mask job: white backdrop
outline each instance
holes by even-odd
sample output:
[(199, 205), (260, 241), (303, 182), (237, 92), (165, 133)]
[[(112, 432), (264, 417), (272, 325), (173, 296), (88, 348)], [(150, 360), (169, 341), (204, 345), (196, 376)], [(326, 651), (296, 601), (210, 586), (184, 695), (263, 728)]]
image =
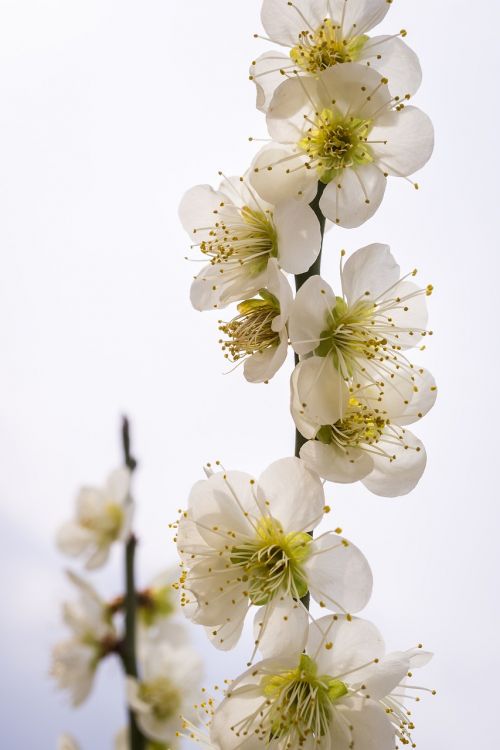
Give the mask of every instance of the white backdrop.
[[(124, 717), (116, 664), (105, 664), (90, 702), (74, 714), (47, 678), (49, 645), (60, 636), (59, 603), (63, 593), (62, 560), (53, 549), (54, 530), (71, 512), (75, 491), (82, 482), (99, 482), (119, 460), (118, 418), (125, 409), (133, 421), (135, 449), (142, 463), (136, 481), (142, 579), (176, 558), (168, 526), (206, 460), (221, 458), (226, 466), (256, 472), (293, 449), (293, 431), (287, 403), (290, 362), (269, 386), (250, 386), (238, 371), (228, 376), (217, 343), (217, 315), (194, 313), (188, 302), (189, 282), (197, 267), (182, 260), (189, 247), (175, 213), (183, 191), (195, 183), (214, 181), (218, 169), (241, 174), (255, 150), (246, 137), (266, 135), (263, 117), (255, 111), (253, 85), (247, 81), (247, 63), (267, 46), (251, 37), (260, 28), (258, 0), (141, 0), (0, 0), (0, 341), (1, 645), (2, 649), (0, 745), (7, 750), (52, 750), (61, 728), (77, 733), (84, 750), (106, 750)], [(418, 747), (466, 749), (495, 744), (499, 658), (497, 441), (498, 251), (495, 232), (498, 222), (498, 35), (500, 7), (495, 0), (471, 3), (464, 0), (409, 0), (395, 4), (381, 30), (409, 29), (408, 41), (420, 54), (426, 79), (415, 102), (430, 113), (438, 131), (435, 156), (419, 177), (421, 192), (393, 179), (378, 215), (358, 230), (332, 230), (325, 245), (324, 275), (335, 283), (339, 247), (352, 250), (370, 242), (389, 242), (403, 268), (420, 267), (422, 281), (432, 281), (437, 291), (430, 301), (434, 336), (423, 360), (439, 379), (440, 395), (436, 408), (417, 429), (428, 447), (430, 465), (413, 495), (393, 501), (377, 499), (361, 487), (327, 487), (335, 521), (366, 552), (375, 573), (375, 593), (366, 614), (384, 631), (390, 648), (405, 648), (422, 640), (437, 656), (420, 680), (440, 691), (437, 697), (421, 703), (416, 715)], [(248, 645), (224, 657), (210, 649), (202, 634), (195, 635), (207, 656), (207, 685), (236, 674), (246, 659)], [(94, 578), (108, 594), (116, 593), (121, 570), (118, 550), (109, 567)]]

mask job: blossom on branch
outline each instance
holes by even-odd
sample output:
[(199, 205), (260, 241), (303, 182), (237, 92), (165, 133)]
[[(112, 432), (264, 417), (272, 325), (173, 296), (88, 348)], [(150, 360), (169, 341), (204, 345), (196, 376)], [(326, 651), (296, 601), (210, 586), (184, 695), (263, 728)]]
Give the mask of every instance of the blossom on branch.
[(384, 18), (391, 5), (387, 0), (277, 0), (264, 0), (261, 15), (263, 25), (269, 40), (289, 49), (288, 55), (275, 51), (263, 53), (251, 64), (250, 77), (257, 86), (257, 107), (266, 112), (276, 88), (285, 78), (296, 74), (314, 76), (327, 68), (342, 64), (356, 62), (376, 70), (381, 75), (389, 79), (392, 94), (402, 96), (415, 94), (421, 84), (422, 72), (417, 56), (402, 40), (406, 35), (404, 28), (397, 34), (370, 37), (367, 33)]
[(117, 635), (111, 617), (109, 608), (92, 586), (73, 572), (68, 571), (68, 577), (78, 591), (79, 597), (76, 602), (66, 602), (63, 606), (63, 620), (73, 633), (70, 638), (56, 644), (53, 649), (51, 673), (57, 682), (60, 689), (67, 690), (70, 694), (73, 706), (78, 706), (87, 698), (91, 690), (96, 669), (101, 659), (114, 651), (117, 641)]
[(324, 617), (311, 623), (305, 653), (298, 650), (278, 658), (269, 658), (257, 664), (235, 680), (227, 692), (227, 696), (215, 712), (211, 728), (211, 739), (220, 750), (257, 750), (263, 747), (279, 750), (301, 747), (322, 750), (354, 748), (358, 750), (393, 750), (397, 741), (414, 746), (412, 736), (414, 725), (405, 706), (405, 701), (416, 699), (405, 692), (413, 693), (409, 671), (426, 664), (432, 655), (417, 648), (385, 655), (384, 643), (378, 630), (368, 621), (335, 615)]
[(303, 648), (309, 614), (300, 600), (309, 594), (323, 606), (333, 611), (356, 612), (365, 606), (371, 594), (372, 578), (368, 563), (360, 551), (337, 532), (326, 532), (313, 539), (309, 533), (316, 528), (328, 511), (320, 478), (298, 458), (285, 458), (270, 464), (257, 481), (247, 474), (235, 471), (214, 473), (206, 480), (198, 482), (192, 489), (187, 510), (180, 518), (177, 533), (177, 544), (184, 568), (180, 583), (186, 614), (195, 622), (206, 626), (207, 633), (215, 646), (224, 650), (231, 649), (239, 639), (247, 612), (254, 605), (259, 607), (255, 617), (255, 644), (262, 654), (289, 651), (292, 645)]
[(224, 307), (230, 303), (251, 297), (267, 286), (269, 260), (275, 258), (282, 269), (291, 273), (305, 272), (318, 256), (321, 245), (320, 225), (314, 212), (308, 205), (291, 200), (266, 202), (257, 195), (245, 178), (223, 178), (218, 191), (207, 185), (196, 186), (186, 193), (180, 205), (179, 212), (183, 226), (209, 263), (196, 276), (191, 288), (191, 301), (196, 310), (209, 310)]
[(283, 82), (276, 90), (267, 113), (267, 126), (273, 142), (263, 147), (254, 159), (250, 174), (251, 184), (264, 200), (282, 201), (294, 197), (311, 202), (321, 184), (322, 194), (319, 205), (323, 215), (336, 224), (348, 228), (358, 227), (372, 216), (381, 204), (389, 175), (407, 178), (422, 167), (429, 160), (434, 144), (433, 126), (426, 114), (390, 93), (387, 79), (371, 68), (355, 63), (328, 68), (314, 77), (296, 76)]
[(123, 540), (129, 535), (133, 509), (133, 504), (129, 494), (130, 484), (130, 471), (124, 466), (112, 472), (103, 488), (87, 487), (82, 488), (77, 498), (75, 519), (62, 525), (57, 535), (56, 542), (61, 552), (72, 557), (86, 556), (86, 569), (93, 569), (103, 566), (109, 557), (111, 545), (118, 540)]
[(227, 323), (219, 320), (219, 329), (226, 337), (220, 340), (226, 358), (233, 362), (244, 362), (244, 376), (250, 382), (268, 382), (285, 362), (288, 351), (288, 335), (287, 324), (293, 300), (293, 295), (290, 285), (278, 266), (277, 262), (274, 258), (269, 261), (267, 287), (260, 290), (257, 298), (245, 300), (238, 304), (238, 315)]

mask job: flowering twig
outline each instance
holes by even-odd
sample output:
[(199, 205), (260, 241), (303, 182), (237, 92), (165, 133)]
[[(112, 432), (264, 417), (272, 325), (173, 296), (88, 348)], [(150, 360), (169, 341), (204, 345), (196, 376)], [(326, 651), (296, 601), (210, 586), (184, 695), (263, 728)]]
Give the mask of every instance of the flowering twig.
[[(125, 602), (125, 629), (121, 653), (124, 670), (128, 676), (138, 678), (138, 673), (136, 653), (136, 626), (137, 600), (135, 584), (135, 573), (134, 566), (137, 537), (131, 531), (125, 547), (125, 581), (126, 585)], [(137, 467), (137, 462), (131, 453), (129, 420), (123, 416), (122, 425), (122, 441), (125, 465), (132, 472)], [(144, 750), (145, 740), (137, 724), (134, 712), (129, 707), (129, 730), (131, 750)]]

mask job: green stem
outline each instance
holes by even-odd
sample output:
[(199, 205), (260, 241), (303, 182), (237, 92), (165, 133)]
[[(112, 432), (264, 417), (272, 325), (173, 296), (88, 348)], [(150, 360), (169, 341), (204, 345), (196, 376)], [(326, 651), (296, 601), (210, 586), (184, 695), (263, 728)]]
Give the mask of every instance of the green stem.
[[(138, 678), (138, 673), (136, 651), (136, 641), (137, 601), (135, 581), (135, 552), (137, 544), (137, 539), (134, 534), (130, 532), (125, 548), (125, 597), (124, 601), (125, 615), (125, 628), (121, 654), (123, 666), (126, 674), (136, 679)], [(131, 750), (145, 750), (145, 739), (137, 724), (134, 712), (128, 708), (130, 746)], [(132, 472), (136, 468), (137, 462), (131, 453), (130, 442), (130, 431), (128, 419), (124, 416), (122, 424), (122, 440), (125, 464)]]
[[(295, 284), (297, 292), (310, 277), (320, 274), (322, 250), (326, 219), (322, 213), (319, 206), (322, 195), (325, 188), (325, 184), (318, 181), (318, 188), (316, 196), (310, 205), (317, 217), (320, 225), (321, 239), (320, 251), (315, 261), (307, 272), (295, 276)], [(306, 440), (296, 428), (295, 433), (295, 456), (299, 457), (300, 451)], [(299, 356), (295, 353), (295, 364), (297, 365), (299, 361)]]
[[(315, 261), (307, 272), (295, 276), (295, 284), (297, 292), (308, 279), (315, 275), (319, 275), (321, 267), (321, 259), (326, 220), (320, 209), (320, 200), (325, 187), (324, 183), (318, 182), (318, 187), (316, 196), (310, 205), (317, 217), (320, 225), (321, 237), (320, 250)], [(301, 447), (306, 443), (306, 439), (296, 428), (295, 433), (295, 456), (299, 458)], [(308, 592), (301, 600), (305, 607), (309, 610), (310, 596)], [(299, 361), (299, 356), (295, 353), (295, 366)], [(313, 531), (308, 532), (313, 537)]]

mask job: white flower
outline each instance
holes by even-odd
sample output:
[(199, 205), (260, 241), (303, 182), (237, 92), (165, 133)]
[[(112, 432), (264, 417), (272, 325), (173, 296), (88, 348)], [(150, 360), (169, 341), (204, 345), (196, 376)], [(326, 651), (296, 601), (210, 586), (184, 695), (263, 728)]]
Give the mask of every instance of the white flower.
[(232, 302), (251, 297), (267, 286), (267, 269), (270, 258), (276, 258), (281, 268), (290, 273), (302, 273), (309, 269), (319, 253), (321, 245), (321, 232), (317, 217), (309, 206), (295, 201), (265, 202), (257, 196), (245, 179), (233, 177), (222, 181), (218, 191), (207, 185), (199, 185), (188, 191), (182, 200), (179, 211), (182, 224), (209, 262), (196, 277), (191, 288), (191, 302), (198, 311), (223, 307)]
[(75, 741), (73, 737), (68, 734), (62, 734), (58, 739), (57, 750), (80, 750), (79, 744)]
[(279, 750), (302, 747), (334, 750), (393, 750), (398, 739), (404, 744), (411, 744), (413, 726), (404, 705), (409, 670), (425, 665), (432, 656), (418, 648), (385, 656), (383, 640), (375, 627), (367, 621), (339, 616), (327, 616), (311, 624), (306, 652), (290, 653), (287, 657), (266, 659), (253, 667), (233, 682), (225, 699), (215, 712), (211, 729), (211, 738), (221, 750), (256, 750), (263, 747)]
[(130, 677), (126, 678), (127, 699), (130, 707), (135, 713), (137, 722), (141, 730), (148, 738), (160, 742), (165, 742), (170, 748), (176, 742), (176, 733), (182, 724), (181, 715), (189, 715), (194, 703), (202, 673), (202, 661), (192, 649), (184, 648), (177, 648), (165, 643), (150, 648), (143, 656), (142, 677), (140, 681)]
[(319, 187), (321, 194), (319, 205), (324, 216), (339, 225), (350, 228), (359, 226), (374, 214), (383, 199), (387, 176), (392, 175), (406, 178), (424, 165), (432, 154), (434, 139), (432, 123), (423, 112), (391, 96), (386, 79), (374, 70), (358, 63), (328, 68), (315, 77), (296, 76), (285, 81), (276, 89), (267, 114), (268, 130), (274, 142), (264, 147), (255, 157), (251, 172), (251, 183), (264, 200), (278, 201), (300, 196), (308, 203), (313, 199)]
[(56, 680), (60, 689), (69, 691), (74, 706), (80, 705), (87, 697), (92, 687), (95, 671), (100, 660), (112, 650), (116, 643), (116, 633), (111, 618), (109, 608), (91, 585), (72, 572), (68, 572), (68, 577), (77, 588), (79, 593), (79, 601), (63, 604), (63, 620), (72, 632), (71, 638), (56, 644), (53, 650), (51, 673)]
[(348, 483), (360, 480), (374, 494), (391, 497), (407, 494), (415, 487), (423, 473), (426, 463), (425, 447), (405, 426), (416, 421), (426, 414), (434, 404), (437, 390), (433, 378), (426, 370), (414, 368), (411, 381), (398, 375), (397, 370), (387, 376), (386, 382), (378, 384), (358, 382), (348, 387), (336, 368), (332, 357), (313, 357), (299, 362), (292, 375), (291, 412), (298, 430), (308, 440), (300, 451), (301, 458), (322, 477), (335, 482)]
[(234, 471), (214, 474), (192, 487), (187, 510), (179, 522), (177, 544), (185, 569), (181, 582), (187, 614), (196, 622), (205, 625), (209, 636), (216, 647), (225, 650), (233, 647), (239, 639), (247, 611), (254, 605), (260, 606), (255, 617), (255, 644), (263, 654), (290, 649), (291, 644), (303, 645), (309, 615), (300, 600), (309, 592), (315, 600), (332, 610), (345, 612), (358, 611), (365, 606), (371, 594), (372, 578), (368, 562), (356, 547), (333, 532), (325, 533), (315, 539), (308, 533), (316, 528), (327, 511), (321, 480), (298, 458), (285, 458), (272, 463), (256, 481), (245, 473)]
[(85, 555), (87, 569), (93, 569), (103, 566), (108, 559), (111, 545), (116, 541), (125, 539), (129, 533), (132, 516), (133, 505), (129, 495), (130, 481), (130, 471), (123, 467), (112, 472), (103, 488), (87, 487), (82, 488), (77, 498), (76, 514), (74, 520), (63, 525), (58, 533), (56, 541), (59, 548), (64, 554), (75, 557)]
[(316, 75), (325, 69), (339, 64), (357, 62), (372, 68), (389, 80), (390, 89), (393, 95), (413, 95), (419, 88), (422, 76), (420, 65), (416, 55), (399, 37), (406, 37), (406, 30), (401, 30), (399, 34), (370, 37), (366, 34), (384, 18), (390, 6), (389, 0), (296, 0), (292, 3), (285, 0), (263, 0), (261, 19), (269, 40), (289, 48), (289, 55), (274, 51), (265, 53), (252, 63), (250, 76), (257, 86), (257, 105), (260, 110), (266, 111), (275, 89), (283, 80), (283, 76), (299, 75)]
[(251, 382), (265, 382), (271, 379), (286, 360), (288, 349), (288, 338), (287, 323), (293, 300), (293, 294), (289, 283), (284, 275), (279, 269), (276, 259), (271, 258), (268, 265), (268, 276), (266, 289), (259, 290), (259, 297), (242, 301), (238, 306), (238, 315), (226, 324), (221, 320), (219, 330), (227, 337), (220, 340), (225, 356), (233, 362), (240, 362), (244, 360), (244, 377)]
[(432, 285), (423, 289), (406, 279), (416, 276), (416, 269), (401, 279), (400, 268), (386, 245), (373, 244), (355, 252), (340, 269), (340, 289), (337, 295), (321, 276), (311, 276), (298, 291), (290, 313), (289, 326), (290, 341), (297, 354), (302, 356), (313, 353), (321, 357), (331, 357), (336, 368), (345, 379), (360, 378), (378, 383), (383, 382), (388, 376), (388, 369), (397, 365), (400, 376), (412, 378), (412, 367), (402, 352), (418, 345), (426, 335), (427, 315), (426, 297), (432, 293)]

